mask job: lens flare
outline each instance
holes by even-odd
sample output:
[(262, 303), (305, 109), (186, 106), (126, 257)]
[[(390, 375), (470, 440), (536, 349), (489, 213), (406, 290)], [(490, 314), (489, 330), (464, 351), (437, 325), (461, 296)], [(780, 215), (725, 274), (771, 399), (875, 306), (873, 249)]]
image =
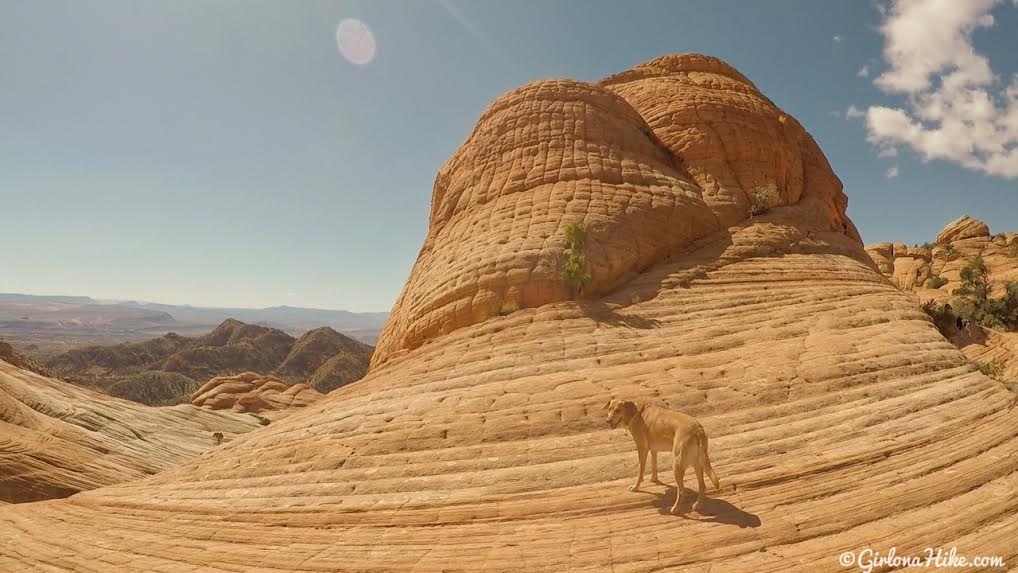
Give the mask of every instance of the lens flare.
[(351, 18), (340, 20), (336, 33), (337, 46), (342, 56), (348, 61), (356, 65), (366, 65), (372, 62), (376, 53), (376, 44), (374, 36), (371, 30), (363, 21)]

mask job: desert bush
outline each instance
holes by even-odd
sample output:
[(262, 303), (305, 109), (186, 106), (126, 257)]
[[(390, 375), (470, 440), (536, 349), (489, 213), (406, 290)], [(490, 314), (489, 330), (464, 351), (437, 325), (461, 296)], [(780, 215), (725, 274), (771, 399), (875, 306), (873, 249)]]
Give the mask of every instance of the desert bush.
[(1018, 258), (1018, 243), (1016, 243), (1011, 245), (1007, 251), (1007, 256), (1011, 257), (1012, 258)]
[(948, 280), (940, 276), (930, 277), (926, 284), (926, 287), (932, 289), (937, 289), (947, 284)]
[(948, 243), (944, 245), (943, 249), (945, 256), (948, 261), (953, 261), (957, 259), (961, 256), (960, 252), (955, 248), (953, 244)]
[(996, 361), (984, 362), (980, 362), (976, 361), (975, 364), (981, 373), (989, 377), (999, 380), (1003, 374), (1004, 370), (1004, 366), (1002, 362), (994, 360)]
[(584, 288), (592, 281), (592, 274), (588, 267), (585, 252), (589, 237), (589, 229), (581, 222), (571, 222), (565, 226), (564, 231), (566, 247), (563, 253), (563, 259), (560, 274), (574, 299), (583, 293)]
[(257, 418), (260, 425), (265, 426), (269, 425), (271, 421), (267, 418), (262, 416), (255, 415), (256, 419)]
[(508, 299), (504, 299), (500, 301), (499, 306), (496, 313), (500, 316), (506, 316), (511, 314), (515, 312), (520, 308), (519, 304), (516, 299), (512, 298)]
[(750, 207), (749, 216), (751, 217), (765, 213), (774, 207), (778, 205), (780, 199), (776, 187), (772, 185), (755, 188), (750, 195)]
[(952, 294), (958, 298), (957, 304), (960, 315), (967, 319), (979, 322), (987, 303), (990, 286), (988, 271), (982, 258), (977, 256), (967, 265), (961, 269), (960, 274), (961, 285), (953, 290)]
[(1018, 283), (1010, 280), (1004, 284), (1004, 295), (996, 299), (990, 299), (989, 294), (993, 286), (989, 278), (989, 272), (981, 257), (977, 257), (960, 271), (961, 285), (952, 292), (956, 297), (956, 306), (959, 315), (984, 327), (999, 330), (1018, 330)]

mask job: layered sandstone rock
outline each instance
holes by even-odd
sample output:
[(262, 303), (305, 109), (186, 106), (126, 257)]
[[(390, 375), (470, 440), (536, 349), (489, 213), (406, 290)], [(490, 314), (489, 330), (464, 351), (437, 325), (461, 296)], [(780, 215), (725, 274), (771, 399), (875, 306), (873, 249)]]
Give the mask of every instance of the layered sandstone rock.
[[(899, 243), (879, 243), (867, 246), (866, 250), (880, 271), (897, 287), (907, 291), (914, 291), (922, 301), (932, 300), (941, 303), (949, 301), (953, 292), (960, 284), (960, 271), (977, 256), (982, 258), (987, 267), (993, 287), (990, 296), (1001, 296), (1005, 281), (1018, 281), (1018, 233), (1011, 232), (991, 235), (988, 226), (983, 222), (964, 215), (946, 226), (939, 234), (934, 245), (910, 247)], [(932, 279), (940, 282), (939, 287)]]
[[(479, 123), (472, 167), (453, 158), (436, 185), (429, 236), (386, 330), (387, 346), (366, 378), (171, 472), (42, 505), (0, 507), (0, 537), (19, 541), (0, 545), (0, 569), (43, 567), (122, 570), (403, 571), (794, 571), (837, 570), (839, 553), (863, 549), (919, 556), (926, 547), (956, 547), (964, 555), (997, 555), (1018, 567), (1018, 416), (1013, 394), (981, 373), (936, 330), (910, 297), (890, 284), (874, 267), (844, 215), (830, 175), (803, 178), (799, 199), (762, 216), (722, 224), (738, 206), (728, 182), (711, 198), (667, 160), (639, 137), (639, 119), (610, 90), (566, 81), (525, 87), (499, 100)], [(603, 244), (621, 244), (631, 231), (650, 243), (647, 251), (610, 250), (596, 264), (622, 273), (583, 300), (555, 302), (468, 320), (472, 293), (501, 284), (498, 270), (541, 257), (537, 237), (555, 237), (565, 216), (604, 218)], [(699, 513), (667, 514), (676, 493), (662, 453), (662, 476), (669, 485), (646, 484), (641, 492), (629, 492), (637, 460), (628, 434), (607, 429), (601, 407), (611, 397), (650, 398), (699, 417), (711, 439), (711, 457), (722, 484)], [(733, 73), (708, 74), (694, 67), (712, 59), (667, 58), (667, 74), (703, 78), (705, 89), (730, 92)], [(511, 217), (494, 215), (500, 197), (481, 194), (485, 174), (516, 190)], [(627, 178), (661, 178), (654, 200), (630, 212), (611, 201), (652, 192)], [(670, 211), (679, 230), (657, 238), (639, 234), (641, 224), (658, 225), (657, 204)], [(553, 277), (531, 272), (516, 292), (551, 293), (560, 288)], [(661, 100), (701, 97), (677, 84), (656, 88)], [(485, 150), (501, 145), (517, 167), (499, 172), (500, 155)], [(740, 120), (763, 134), (771, 119), (749, 115)], [(585, 159), (584, 179), (575, 179), (577, 163), (552, 161), (557, 156)], [(701, 229), (695, 219), (710, 211), (717, 230)], [(553, 193), (559, 179), (578, 196)], [(520, 153), (500, 135), (527, 147)]]
[(959, 339), (959, 344), (964, 354), (977, 364), (988, 366), (998, 379), (1008, 383), (1018, 391), (1018, 332), (1001, 332), (978, 327), (973, 325)]
[(0, 501), (14, 503), (61, 497), (85, 490), (148, 476), (183, 463), (215, 445), (214, 432), (233, 436), (258, 428), (258, 423), (249, 416), (228, 415), (200, 410), (189, 405), (164, 408), (152, 408), (98, 394), (17, 367), (0, 360)]
[(965, 239), (990, 237), (989, 227), (983, 222), (966, 215), (964, 215), (948, 224), (937, 236), (936, 241), (937, 245), (944, 245)]
[(213, 377), (192, 395), (191, 403), (196, 406), (214, 410), (228, 409), (237, 412), (256, 413), (269, 410), (286, 410), (305, 407), (320, 399), (323, 395), (305, 384), (289, 385), (277, 378), (252, 372), (248, 372), (237, 375)]
[(569, 299), (557, 264), (564, 250), (563, 229), (575, 221), (592, 230), (587, 255), (593, 280), (585, 292), (592, 296), (611, 292), (652, 266), (693, 246), (695, 241), (745, 218), (755, 189), (773, 188), (781, 205), (797, 205), (812, 228), (858, 236), (844, 212), (847, 201), (840, 183), (812, 138), (797, 122), (764, 97), (747, 79), (717, 58), (688, 54), (662, 57), (594, 85), (570, 80), (548, 80), (528, 84), (501, 97), (483, 114), (472, 134), (441, 169), (435, 182), (427, 236), (410, 277), (382, 333), (371, 361), (374, 365), (436, 337), (506, 312)]

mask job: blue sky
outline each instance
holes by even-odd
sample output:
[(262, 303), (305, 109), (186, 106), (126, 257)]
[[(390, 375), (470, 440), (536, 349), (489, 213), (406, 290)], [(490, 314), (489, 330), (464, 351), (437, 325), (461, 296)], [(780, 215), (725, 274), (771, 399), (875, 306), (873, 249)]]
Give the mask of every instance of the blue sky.
[[(986, 221), (994, 232), (1018, 229), (1018, 155), (1013, 152), (1018, 122), (1018, 83), (1006, 91), (1018, 69), (1018, 6), (1010, 0), (959, 2), (920, 0), (891, 4), (860, 1), (676, 2), (417, 0), (409, 1), (101, 0), (0, 0), (0, 292), (56, 293), (220, 306), (304, 306), (386, 311), (398, 295), (424, 237), (434, 174), (470, 131), (484, 108), (500, 93), (533, 79), (561, 76), (593, 81), (665, 53), (695, 51), (717, 56), (734, 65), (814, 135), (845, 185), (851, 215), (867, 243), (892, 240), (913, 243), (931, 240), (945, 223), (965, 212)], [(368, 25), (377, 48), (370, 64), (352, 65), (337, 49), (336, 26), (348, 17)], [(916, 62), (937, 50), (927, 76), (916, 77)], [(991, 105), (959, 107), (983, 93)]]

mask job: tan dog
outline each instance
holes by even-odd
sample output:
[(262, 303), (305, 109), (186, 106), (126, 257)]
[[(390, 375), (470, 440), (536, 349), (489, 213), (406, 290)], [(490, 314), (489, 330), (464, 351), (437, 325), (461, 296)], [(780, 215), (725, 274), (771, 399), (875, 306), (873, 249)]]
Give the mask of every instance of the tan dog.
[(705, 495), (704, 469), (715, 487), (719, 489), (719, 481), (708, 459), (708, 438), (701, 425), (695, 418), (682, 413), (651, 404), (612, 399), (604, 407), (608, 412), (607, 422), (613, 430), (622, 422), (626, 425), (636, 445), (639, 461), (639, 471), (635, 485), (629, 487), (630, 492), (638, 490), (643, 480), (647, 453), (651, 452), (652, 482), (660, 483), (657, 473), (657, 452), (671, 450), (673, 454), (673, 466), (677, 489), (676, 499), (670, 511), (673, 515), (679, 513), (686, 467), (692, 465), (698, 478), (699, 495), (692, 509), (699, 511)]

